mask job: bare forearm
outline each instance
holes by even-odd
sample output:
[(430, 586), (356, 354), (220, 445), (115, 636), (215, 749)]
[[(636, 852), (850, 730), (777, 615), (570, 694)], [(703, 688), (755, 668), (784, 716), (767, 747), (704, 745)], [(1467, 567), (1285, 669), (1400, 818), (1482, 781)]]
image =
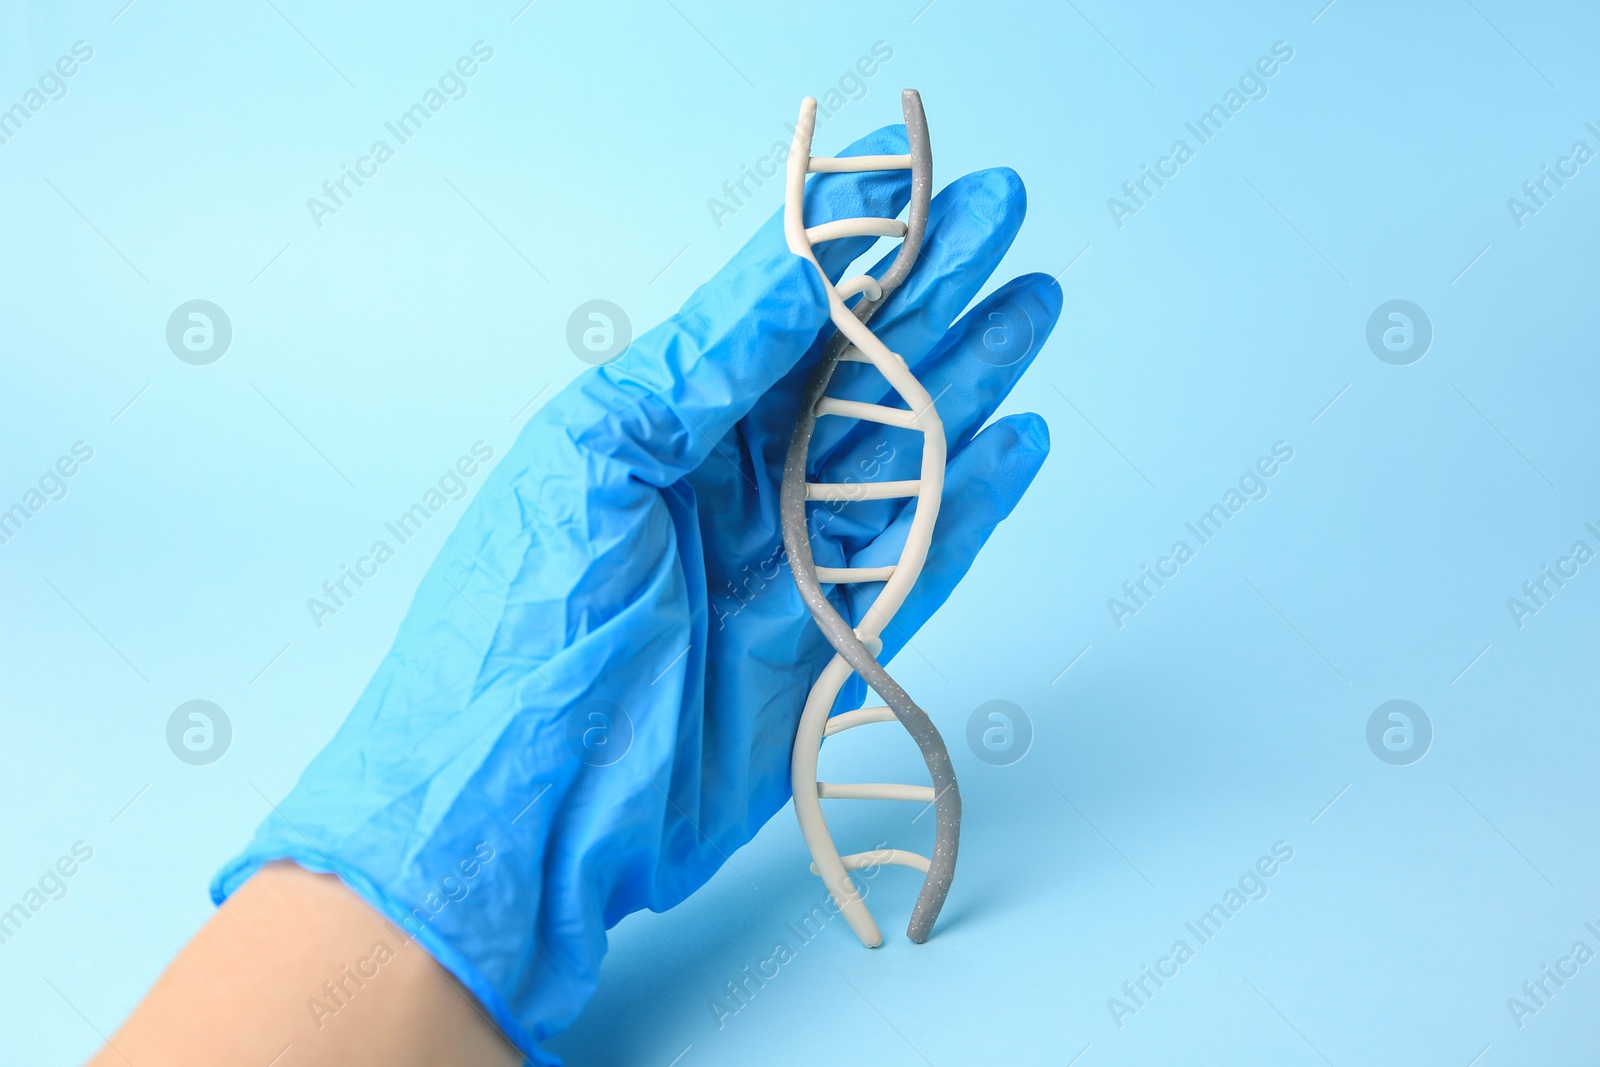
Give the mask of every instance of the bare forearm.
[(286, 862), (264, 867), (233, 895), (180, 953), (140, 1005), (88, 1067), (176, 1067), (232, 1065), (298, 1067), (369, 1064), (405, 1067), (445, 1063), (490, 1067), (519, 1065), (523, 1058), (503, 1039), (469, 994), (423, 949), (332, 876), (313, 874)]

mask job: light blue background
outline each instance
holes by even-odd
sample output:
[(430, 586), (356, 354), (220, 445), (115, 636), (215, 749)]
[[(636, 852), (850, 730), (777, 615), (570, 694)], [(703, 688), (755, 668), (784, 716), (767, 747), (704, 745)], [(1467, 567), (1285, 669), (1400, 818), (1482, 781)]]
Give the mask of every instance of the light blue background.
[[(96, 855), (0, 952), (0, 1061), (70, 1065), (90, 1053), (211, 911), (205, 885), (335, 728), (372, 671), (460, 504), (454, 503), (319, 630), (304, 603), (480, 438), (502, 454), (530, 405), (584, 369), (563, 342), (571, 309), (597, 296), (620, 303), (639, 330), (660, 321), (781, 203), (775, 182), (719, 229), (705, 201), (785, 135), (801, 95), (823, 93), (878, 40), (894, 57), (817, 137), (824, 154), (897, 117), (901, 86), (924, 93), (940, 185), (970, 169), (1009, 164), (1027, 181), (1031, 215), (1001, 274), (1063, 272), (1062, 323), (1008, 406), (1047, 417), (1055, 450), (1026, 501), (895, 671), (950, 738), (967, 805), (960, 876), (933, 940), (863, 951), (839, 922), (802, 948), (786, 928), (823, 899), (791, 815), (783, 813), (707, 887), (675, 912), (622, 923), (591, 1010), (555, 1047), (577, 1064), (926, 1063), (1559, 1064), (1587, 1062), (1600, 1036), (1600, 962), (1591, 962), (1519, 1030), (1505, 1002), (1599, 923), (1594, 564), (1519, 629), (1505, 603), (1597, 523), (1594, 302), (1600, 164), (1590, 164), (1519, 230), (1505, 203), (1600, 121), (1592, 11), (1498, 1), (1188, 5), (934, 3), (721, 5), (699, 0), (422, 6), (136, 2), (0, 6), (0, 106), (8, 106), (79, 39), (95, 56), (1, 151), (0, 508), (80, 439), (95, 456), (0, 552), (0, 906), (8, 906), (80, 838)], [(320, 230), (304, 204), (480, 38), (495, 57)], [(1278, 440), (1295, 458), (1123, 628), (1105, 605)], [(1156, 159), (1277, 40), (1295, 57), (1121, 229), (1105, 201)], [(1159, 956), (1277, 840), (1295, 857), (1120, 1030), (1106, 1003)], [(828, 746), (825, 777), (920, 781), (914, 746), (882, 727)], [(993, 698), (1020, 704), (1037, 729), (1032, 751), (1009, 768), (982, 764), (962, 742), (970, 711)], [(220, 763), (188, 767), (166, 749), (167, 716), (195, 697), (226, 708), (235, 738)], [(220, 363), (190, 367), (165, 347), (168, 314), (195, 297), (226, 308), (235, 338)], [(1391, 367), (1365, 345), (1368, 314), (1396, 297), (1422, 305), (1436, 334), (1420, 363)], [(1424, 707), (1436, 736), (1420, 763), (1391, 767), (1367, 749), (1367, 716), (1396, 697)], [(932, 828), (900, 804), (832, 806), (840, 842), (926, 847)], [(797, 956), (719, 1029), (709, 1002), (782, 939)], [(909, 912), (917, 878), (891, 869), (872, 883), (873, 910), (895, 932)]]

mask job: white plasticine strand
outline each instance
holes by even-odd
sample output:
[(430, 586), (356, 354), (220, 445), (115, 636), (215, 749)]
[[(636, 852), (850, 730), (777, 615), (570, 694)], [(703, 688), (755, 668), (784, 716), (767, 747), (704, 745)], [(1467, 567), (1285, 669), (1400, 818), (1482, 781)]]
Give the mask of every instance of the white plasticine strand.
[[(818, 405), (818, 414), (831, 413), (923, 430), (924, 446), (918, 503), (897, 570), (874, 602), (868, 622), (856, 629), (879, 635), (901, 605), (924, 565), (942, 496), (946, 449), (943, 430), (931, 397), (910, 372), (903, 358), (891, 352), (845, 304), (837, 289), (829, 283), (809, 244), (812, 231), (803, 224), (803, 186), (810, 160), (810, 134), (814, 127), (815, 99), (804, 100), (790, 156), (784, 229), (792, 251), (810, 258), (822, 276), (829, 297), (830, 317), (840, 332), (881, 372), (891, 387), (909, 404), (909, 411), (829, 398)], [(905, 224), (899, 224), (897, 236), (906, 233)], [(842, 220), (857, 224), (861, 219)]]
[[(875, 851), (853, 854), (840, 858), (846, 870), (854, 870), (883, 865), (895, 865), (911, 867), (926, 874), (930, 864), (927, 858), (915, 853), (893, 849), (883, 849)], [(810, 873), (817, 874), (816, 866), (813, 862)]]
[[(793, 793), (797, 819), (813, 860), (812, 868), (822, 879), (839, 910), (861, 942), (868, 947), (876, 947), (882, 943), (881, 933), (847, 872), (822, 815), (820, 800), (813, 788), (797, 785)], [(794, 783), (816, 782), (818, 757), (824, 728), (833, 699), (830, 690), (841, 688), (852, 672), (841, 656), (835, 654), (808, 696), (792, 753), (792, 779)]]
[(880, 171), (899, 169), (910, 169), (913, 164), (913, 157), (909, 154), (902, 155), (871, 155), (847, 157), (826, 157), (809, 159), (809, 172), (814, 173), (834, 173)]
[(818, 416), (833, 415), (908, 429), (924, 429), (919, 413), (915, 411), (888, 407), (884, 405), (829, 397), (824, 397), (815, 405), (814, 414)]
[[(852, 344), (847, 344), (837, 356), (837, 362), (850, 362), (871, 363), (871, 359)], [(861, 277), (841, 283), (838, 289), (841, 295), (854, 295), (845, 293), (846, 289), (861, 282)], [(880, 295), (875, 297), (868, 293), (867, 299), (877, 302), (882, 299), (880, 288)], [(904, 357), (896, 353), (891, 353), (897, 361), (904, 365)], [(872, 282), (876, 286), (876, 278)]]
[(807, 500), (836, 501), (905, 498), (917, 495), (920, 485), (918, 480), (877, 482), (806, 483)]
[(842, 303), (830, 286), (830, 305), (839, 304), (833, 319), (843, 333), (862, 351), (896, 391), (910, 404), (910, 410), (892, 409), (879, 405), (827, 398), (817, 404), (817, 414), (837, 414), (923, 431), (924, 444), (917, 505), (896, 575), (880, 593), (870, 610), (874, 620), (871, 632), (880, 633), (904, 601), (925, 562), (942, 495), (945, 468), (946, 446), (941, 422), (928, 393), (910, 373), (903, 359), (888, 350)]
[[(903, 358), (887, 349), (864, 325), (888, 290), (903, 280), (923, 238), (931, 169), (920, 99), (909, 89), (904, 95), (911, 155), (817, 160), (809, 156), (816, 100), (803, 100), (786, 177), (785, 234), (792, 252), (809, 258), (823, 278), (831, 319), (838, 330), (812, 388), (817, 401), (797, 428), (784, 476), (785, 538), (799, 586), (819, 624), (838, 650), (807, 697), (792, 757), (792, 779), (797, 817), (814, 860), (812, 870), (821, 876), (856, 935), (869, 947), (881, 944), (881, 934), (846, 871), (885, 862), (911, 866), (927, 874), (907, 935), (925, 941), (953, 875), (961, 802), (945, 746), (925, 714), (875, 662), (883, 644), (878, 636), (906, 598), (926, 560), (942, 494), (946, 448), (943, 427), (930, 396), (910, 372)], [(845, 416), (921, 431), (924, 445), (919, 479), (887, 483), (860, 495), (862, 483), (840, 486), (804, 482), (805, 442), (809, 440), (812, 418), (823, 415)], [(904, 496), (918, 501), (898, 564), (881, 568), (812, 568), (803, 500), (882, 499)], [(816, 782), (816, 763), (821, 738), (856, 725), (898, 719), (918, 743), (939, 788), (914, 785)], [(890, 849), (841, 858), (829, 833), (819, 802), (821, 798), (917, 800), (937, 807), (935, 861)], [(806, 173), (834, 173), (907, 168), (914, 173), (911, 222), (857, 218), (806, 228), (802, 217)], [(881, 285), (864, 275), (834, 286), (822, 272), (810, 245), (841, 236), (903, 236), (911, 234)], [(871, 363), (909, 406), (903, 409), (826, 397), (825, 387), (834, 365), (841, 359)], [(816, 582), (881, 581), (885, 584), (865, 619), (854, 628), (855, 648), (839, 632), (839, 617), (802, 578), (807, 570)], [(829, 720), (833, 703), (851, 673), (859, 673), (892, 705), (849, 712)], [(864, 302), (852, 311), (843, 301), (864, 292)]]
[(864, 294), (867, 300), (875, 303), (883, 299), (883, 294), (879, 283), (869, 275), (861, 275), (842, 284), (838, 287), (841, 297), (848, 299), (858, 293)]
[(858, 568), (854, 567), (836, 568), (815, 567), (818, 580), (826, 584), (887, 582), (893, 575), (897, 568), (893, 565), (873, 568)]
[(897, 721), (892, 709), (885, 706), (875, 706), (855, 710), (830, 717), (824, 728), (824, 736), (830, 736), (863, 725)]
[(908, 225), (898, 220), (872, 217), (837, 220), (806, 229), (806, 238), (812, 246), (826, 241), (848, 237), (860, 237), (864, 236), (900, 238), (906, 235)]
[(910, 801), (930, 803), (936, 798), (934, 787), (895, 783), (841, 783), (817, 782), (817, 788), (819, 799), (865, 799)]

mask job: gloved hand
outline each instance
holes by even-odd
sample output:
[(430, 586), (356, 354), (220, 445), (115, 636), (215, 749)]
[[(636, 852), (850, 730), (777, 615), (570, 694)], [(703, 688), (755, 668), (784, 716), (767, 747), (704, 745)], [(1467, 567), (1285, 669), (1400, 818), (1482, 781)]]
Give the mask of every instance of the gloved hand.
[[(593, 994), (610, 927), (636, 909), (670, 909), (703, 884), (790, 799), (789, 756), (803, 700), (832, 653), (800, 600), (782, 558), (778, 505), (783, 458), (805, 382), (832, 330), (816, 269), (786, 249), (780, 213), (668, 322), (639, 337), (615, 363), (585, 372), (533, 417), (482, 487), (423, 580), (389, 653), (337, 734), (211, 887), (219, 905), (265, 862), (286, 857), (313, 871), (335, 873), (388, 919), (406, 928), (475, 995), (503, 1032), (535, 1063), (557, 1063), (536, 1044), (569, 1026)], [(1034, 414), (1006, 417), (978, 433), (1038, 351), (1060, 311), (1060, 290), (1047, 275), (1027, 275), (1001, 288), (952, 326), (1011, 244), (1025, 212), (1024, 189), (1011, 170), (967, 174), (934, 199), (921, 261), (871, 325), (935, 395), (950, 440), (945, 499), (922, 578), (884, 636), (886, 661), (946, 598), (998, 522), (1012, 510), (1049, 450), (1044, 422)], [(816, 481), (916, 478), (918, 434), (827, 418), (811, 447)], [(815, 550), (819, 566), (875, 566), (898, 557), (912, 503), (890, 499), (834, 505)], [(807, 190), (807, 222), (900, 212), (909, 199), (909, 175), (903, 171), (814, 177)], [(831, 392), (860, 399), (883, 400), (887, 385), (867, 364), (844, 364)], [(820, 245), (819, 261), (834, 279), (873, 242), (859, 237)], [(903, 126), (861, 139), (844, 154), (906, 153)], [(877, 585), (834, 589), (845, 617), (859, 620)]]

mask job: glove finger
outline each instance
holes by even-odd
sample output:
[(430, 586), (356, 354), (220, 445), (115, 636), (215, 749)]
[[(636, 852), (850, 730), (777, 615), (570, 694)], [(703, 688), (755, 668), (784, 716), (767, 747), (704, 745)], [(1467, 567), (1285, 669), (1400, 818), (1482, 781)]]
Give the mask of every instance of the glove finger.
[[(951, 594), (999, 523), (1011, 513), (1045, 461), (1050, 445), (1047, 425), (1038, 414), (1022, 413), (1002, 418), (978, 434), (948, 465), (943, 499), (925, 566), (900, 609), (882, 633), (884, 648), (879, 660), (888, 663)], [(878, 567), (898, 562), (917, 503), (905, 503), (898, 518), (872, 543), (849, 559), (851, 567)], [(883, 587), (882, 583), (847, 585), (851, 619), (862, 620)]]
[[(924, 247), (908, 279), (873, 318), (869, 327), (891, 350), (905, 357), (914, 373), (957, 318), (986, 283), (1013, 242), (1026, 214), (1026, 192), (1019, 176), (1009, 168), (998, 168), (961, 176), (933, 200)], [(842, 363), (829, 383), (829, 396), (878, 402), (887, 392), (882, 374), (868, 364)], [(819, 420), (811, 445), (812, 467), (819, 470), (854, 428), (850, 419), (828, 418)], [(891, 254), (873, 269), (874, 276), (884, 272), (893, 258)]]
[[(547, 424), (559, 427), (581, 447), (621, 462), (631, 477), (659, 488), (672, 483), (703, 462), (724, 434), (816, 344), (828, 312), (823, 286), (810, 262), (788, 251), (780, 209), (718, 273), (696, 291), (673, 317), (638, 338), (614, 361), (580, 377), (545, 409)], [(809, 224), (867, 215), (895, 217), (911, 196), (908, 171), (820, 174), (807, 184), (805, 214)], [(874, 243), (872, 237), (833, 241), (818, 250), (819, 262), (834, 278)], [(904, 126), (880, 128), (840, 154), (895, 154), (907, 151)]]
[[(957, 455), (1003, 403), (1049, 337), (1063, 308), (1061, 288), (1046, 274), (1030, 274), (1007, 283), (966, 314), (913, 369), (935, 403), (944, 426), (948, 456)], [(916, 479), (920, 474), (921, 432), (858, 421), (815, 476), (822, 482), (860, 482)], [(869, 543), (903, 508), (903, 500), (853, 502), (831, 534), (844, 540), (846, 553)], [(887, 389), (873, 401), (900, 406)]]

